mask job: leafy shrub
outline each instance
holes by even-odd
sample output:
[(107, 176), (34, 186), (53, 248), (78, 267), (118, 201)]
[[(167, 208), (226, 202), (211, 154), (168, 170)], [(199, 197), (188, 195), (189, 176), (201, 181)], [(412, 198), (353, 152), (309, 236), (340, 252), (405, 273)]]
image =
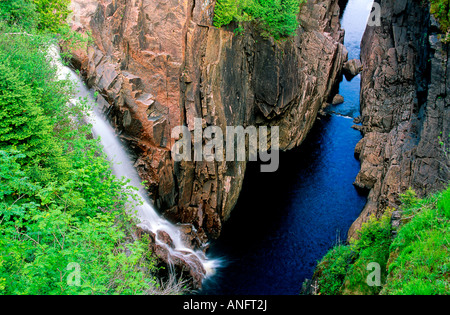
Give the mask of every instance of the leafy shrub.
[[(154, 263), (147, 255), (148, 246), (145, 241), (133, 242), (126, 238), (124, 223), (128, 220), (119, 217), (124, 215), (123, 207), (126, 196), (121, 188), (123, 183), (112, 181), (100, 182), (97, 177), (83, 176), (84, 181), (80, 183), (80, 175), (85, 173), (83, 169), (75, 168), (72, 172), (72, 179), (62, 185), (54, 183), (34, 183), (27, 177), (18, 161), (26, 156), (13, 151), (0, 151), (0, 216), (1, 220), (0, 239), (0, 294), (143, 294), (155, 281), (151, 274), (154, 269)], [(79, 264), (81, 277), (79, 285), (73, 285), (69, 280), (70, 271), (67, 270), (71, 263)], [(102, 158), (86, 158), (82, 164), (87, 167), (86, 161), (92, 164), (92, 169), (99, 167), (104, 170), (109, 164)], [(110, 188), (109, 195), (102, 194), (100, 189)], [(95, 192), (98, 196), (93, 204), (89, 199)], [(111, 176), (107, 171), (103, 176), (107, 178)]]
[(51, 127), (43, 116), (41, 108), (34, 101), (36, 96), (32, 88), (23, 83), (19, 78), (17, 70), (8, 65), (4, 64), (4, 61), (0, 61), (0, 104), (2, 104), (0, 111), (0, 146), (7, 147), (15, 147), (27, 153), (28, 157), (32, 158), (38, 155), (45, 155), (48, 150), (48, 143), (50, 140)]
[(431, 4), (430, 10), (432, 14), (434, 14), (436, 18), (439, 22), (441, 26), (441, 29), (444, 33), (444, 37), (442, 37), (442, 42), (446, 43), (450, 42), (450, 5), (449, 1), (445, 0), (430, 0)]
[[(156, 285), (154, 260), (149, 256), (148, 239), (135, 240), (130, 237), (136, 222), (129, 214), (133, 209), (127, 209), (127, 199), (133, 197), (135, 188), (128, 186), (128, 182), (115, 177), (98, 141), (92, 138), (89, 125), (80, 125), (77, 118), (86, 115), (87, 106), (82, 99), (69, 107), (67, 103), (74, 93), (70, 81), (58, 79), (56, 68), (51, 65), (48, 53), (51, 37), (35, 33), (31, 35), (13, 34), (7, 28), (0, 36), (0, 283), (0, 294), (143, 294), (154, 291)], [(70, 280), (73, 271), (70, 266), (79, 266), (80, 281), (74, 285)]]
[[(379, 221), (373, 217), (364, 225), (359, 233), (359, 239), (347, 246), (341, 245), (330, 250), (318, 265), (316, 273), (319, 283), (319, 293), (324, 294), (369, 294), (412, 295), (450, 294), (450, 255), (449, 251), (450, 233), (450, 220), (449, 216), (450, 200), (450, 187), (445, 191), (424, 199), (418, 199), (411, 189), (401, 196), (403, 216), (403, 223), (400, 227), (395, 239), (391, 238), (390, 212), (388, 211)], [(366, 282), (368, 274), (366, 267), (371, 261), (379, 264), (381, 268), (381, 286), (370, 287)]]
[(431, 13), (434, 14), (440, 23), (443, 31), (447, 31), (450, 27), (450, 4), (448, 1), (444, 0), (430, 0), (431, 4)]
[(0, 19), (6, 21), (11, 26), (17, 26), (29, 31), (35, 28), (42, 30), (53, 32), (59, 32), (60, 28), (65, 26), (65, 23), (70, 13), (68, 7), (70, 3), (70, 0), (0, 0)]
[(355, 261), (350, 267), (344, 282), (343, 294), (378, 294), (382, 287), (373, 286), (369, 286), (367, 282), (367, 277), (370, 273), (367, 269), (370, 263), (375, 263), (379, 264), (381, 273), (381, 283), (384, 283), (386, 276), (386, 267), (390, 252), (389, 248), (391, 244), (391, 227), (390, 220), (392, 211), (386, 211), (382, 218), (378, 219), (373, 216), (364, 224), (358, 233), (359, 237), (351, 243), (352, 248), (355, 253)]
[(70, 12), (68, 8), (71, 0), (33, 0), (38, 14), (38, 28), (48, 30), (52, 32), (57, 32), (60, 28), (65, 22)]
[[(439, 211), (439, 207), (449, 203), (449, 188), (445, 192), (440, 194), (436, 197), (433, 196), (428, 199), (421, 201), (420, 208), (408, 211), (407, 215), (410, 220), (401, 229), (397, 237), (393, 242), (390, 249), (393, 258), (388, 267), (389, 277), (388, 281), (383, 289), (382, 294), (419, 295), (442, 294), (448, 294), (450, 291), (450, 255), (448, 247), (450, 239), (450, 223), (449, 218)], [(437, 210), (436, 204), (439, 205)]]
[(330, 295), (336, 295), (340, 294), (341, 289), (354, 255), (350, 246), (340, 245), (336, 246), (327, 253), (318, 265), (315, 272), (314, 277), (318, 279), (318, 283), (321, 294)]
[(214, 11), (215, 15), (214, 16), (214, 26), (219, 27), (230, 24), (235, 18), (238, 14), (238, 3), (240, 2), (233, 0), (217, 0), (216, 3)]
[(50, 176), (49, 172), (66, 174), (69, 167), (60, 147), (55, 139), (56, 132), (66, 125), (73, 114), (69, 113), (65, 104), (69, 101), (72, 90), (72, 84), (65, 80), (57, 80), (55, 67), (49, 64), (47, 52), (52, 39), (46, 36), (10, 35), (6, 32), (0, 35), (0, 76), (2, 80), (0, 91), (1, 103), (0, 114), (2, 118), (0, 122), (0, 145), (5, 148), (12, 147), (18, 149), (27, 155), (27, 159), (22, 162), (30, 165), (29, 176), (33, 170), (35, 178), (45, 178)]
[(299, 24), (297, 16), (300, 10), (300, 6), (306, 0), (217, 0), (215, 9), (214, 26), (219, 27), (230, 24), (233, 21), (239, 22), (250, 21), (254, 21), (261, 28), (263, 37), (273, 36), (276, 40), (294, 35), (297, 29)]
[(444, 193), (443, 191), (443, 196), (438, 205), (438, 209), (441, 211), (442, 215), (448, 219), (450, 219), (450, 189), (447, 189)]
[(26, 29), (30, 29), (35, 27), (38, 19), (38, 17), (34, 3), (30, 0), (0, 0), (0, 19), (5, 21), (11, 26), (13, 25), (22, 27)]

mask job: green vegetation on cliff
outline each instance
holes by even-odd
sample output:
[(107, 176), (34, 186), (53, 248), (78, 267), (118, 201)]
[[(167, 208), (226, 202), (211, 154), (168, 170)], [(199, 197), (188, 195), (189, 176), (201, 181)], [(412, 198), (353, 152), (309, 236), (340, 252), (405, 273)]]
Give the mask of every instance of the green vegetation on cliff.
[(408, 190), (402, 197), (402, 215), (401, 224), (397, 229), (397, 237), (392, 236), (391, 211), (387, 211), (381, 219), (372, 218), (364, 225), (359, 233), (359, 238), (348, 245), (339, 245), (330, 250), (318, 265), (315, 274), (319, 287), (319, 293), (325, 295), (348, 294), (416, 295), (450, 294), (450, 186), (446, 191), (436, 194), (424, 199), (418, 199), (412, 190)]
[(261, 35), (267, 37), (271, 36), (277, 40), (283, 38), (295, 35), (295, 33), (299, 25), (298, 18), (301, 4), (307, 2), (304, 0), (217, 0), (215, 8), (214, 26), (219, 27), (230, 24), (232, 22), (247, 22), (251, 21), (256, 23), (262, 31)]
[(42, 30), (47, 30), (53, 32), (59, 31), (64, 24), (70, 12), (68, 5), (70, 4), (70, 0), (0, 0), (0, 19), (7, 22), (10, 25), (18, 26), (29, 30), (35, 28)]
[[(153, 292), (157, 285), (153, 275), (156, 269), (154, 259), (149, 256), (148, 239), (134, 240), (131, 236), (136, 223), (126, 212), (128, 198), (134, 195), (127, 182), (114, 176), (98, 141), (90, 135), (91, 126), (80, 123), (89, 110), (84, 99), (67, 106), (74, 93), (74, 85), (68, 80), (60, 80), (48, 52), (51, 44), (55, 44), (56, 40), (49, 30), (60, 23), (39, 19), (47, 31), (39, 30), (28, 25), (24, 19), (41, 14), (30, 10), (50, 1), (0, 1), (1, 18), (0, 25), (0, 294), (142, 294)], [(28, 9), (21, 8), (19, 3), (28, 3)], [(55, 6), (65, 1), (54, 1)], [(45, 12), (54, 8), (50, 5)]]
[(432, 14), (436, 17), (441, 26), (441, 30), (445, 33), (445, 37), (443, 39), (444, 42), (450, 42), (450, 2), (447, 0), (430, 0), (431, 5), (430, 9)]

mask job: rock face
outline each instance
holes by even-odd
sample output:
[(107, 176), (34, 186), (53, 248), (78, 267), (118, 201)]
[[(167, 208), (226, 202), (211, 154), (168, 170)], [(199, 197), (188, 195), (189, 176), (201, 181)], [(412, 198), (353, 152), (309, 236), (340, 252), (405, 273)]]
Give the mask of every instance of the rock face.
[(361, 99), (362, 120), (364, 137), (357, 146), (355, 152), (363, 164), (354, 184), (370, 191), (368, 202), (361, 215), (349, 231), (349, 238), (354, 237), (356, 232), (371, 214), (379, 215), (388, 207), (396, 207), (399, 203), (399, 195), (411, 187), (421, 196), (443, 188), (449, 180), (449, 163), (445, 150), (438, 142), (441, 136), (445, 148), (449, 146), (450, 122), (450, 73), (449, 46), (441, 43), (437, 38), (438, 27), (434, 18), (430, 17), (429, 10), (421, 1), (400, 0), (396, 1), (381, 0), (381, 26), (377, 27), (368, 26), (362, 42), (362, 61), (363, 65)]
[(137, 170), (149, 187), (149, 192), (159, 210), (172, 221), (191, 224), (205, 239), (218, 238), (224, 221), (229, 216), (239, 196), (246, 168), (246, 162), (174, 162), (170, 148), (177, 139), (170, 138), (173, 127), (184, 125), (193, 131), (195, 118), (201, 118), (203, 128), (214, 125), (225, 130), (226, 126), (280, 126), (280, 149), (287, 150), (299, 145), (303, 141), (316, 120), (317, 114), (327, 99), (347, 57), (347, 52), (342, 44), (343, 34), (339, 22), (338, 0), (309, 0), (303, 7), (300, 15), (301, 25), (296, 36), (288, 40), (276, 42), (262, 38), (252, 25), (246, 25), (243, 34), (236, 35), (231, 27), (223, 29), (212, 28), (212, 23), (215, 1), (207, 0), (72, 0), (72, 6), (76, 9), (73, 27), (81, 32), (90, 31), (95, 44), (85, 52), (77, 51), (74, 64), (81, 69), (89, 85), (100, 92), (98, 101), (135, 156)]
[(176, 275), (180, 275), (187, 280), (187, 286), (196, 290), (202, 288), (203, 281), (207, 275), (207, 271), (198, 257), (190, 252), (184, 252), (173, 250), (174, 246), (173, 241), (167, 232), (159, 231), (157, 235), (147, 229), (138, 226), (136, 233), (137, 237), (141, 238), (145, 235), (148, 235), (150, 241), (149, 243), (151, 253), (155, 254), (158, 259), (157, 264), (161, 264), (165, 267), (167, 266), (170, 268), (163, 268), (159, 269), (159, 275), (161, 278), (168, 277), (169, 272), (175, 272)]
[(346, 62), (343, 67), (344, 73), (347, 76), (345, 77), (351, 78), (357, 75), (361, 72), (362, 68), (362, 64), (360, 60), (358, 59), (353, 59)]
[(344, 103), (344, 97), (341, 95), (338, 94), (334, 96), (332, 101), (332, 105), (338, 105)]

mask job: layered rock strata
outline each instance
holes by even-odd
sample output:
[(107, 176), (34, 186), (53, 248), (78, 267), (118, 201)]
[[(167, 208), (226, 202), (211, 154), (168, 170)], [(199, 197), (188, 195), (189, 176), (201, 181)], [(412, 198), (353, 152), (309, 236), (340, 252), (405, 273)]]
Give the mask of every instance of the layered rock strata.
[(214, 124), (225, 130), (226, 126), (280, 126), (280, 150), (288, 150), (302, 143), (315, 121), (319, 110), (329, 99), (332, 88), (347, 58), (347, 52), (342, 44), (343, 34), (339, 22), (338, 0), (309, 0), (302, 8), (299, 18), (301, 25), (295, 37), (277, 42), (261, 37), (256, 25), (245, 25), (243, 33), (235, 34), (233, 25), (222, 29), (212, 27), (215, 0), (72, 0), (74, 10), (73, 28), (81, 32), (91, 32), (94, 43), (86, 52), (76, 51), (74, 65), (81, 69), (89, 85), (100, 92), (97, 100), (135, 156), (135, 166), (149, 187), (149, 192), (159, 210), (172, 221), (191, 224), (203, 242), (219, 236), (224, 222), (229, 216), (239, 196), (246, 168), (246, 162), (174, 162), (170, 148), (177, 139), (170, 138), (173, 127), (184, 125), (193, 131), (195, 118), (201, 118), (203, 129)]
[(349, 232), (349, 238), (354, 237), (355, 233), (368, 218), (372, 214), (380, 216), (388, 206), (395, 208), (399, 205), (400, 195), (411, 186), (420, 197), (445, 187), (449, 180), (449, 166), (448, 153), (450, 129), (450, 71), (449, 46), (442, 43), (438, 37), (440, 32), (438, 22), (430, 15), (428, 5), (422, 1), (397, 0), (399, 1), (377, 0), (381, 8), (381, 26), (368, 26), (363, 39), (361, 59), (363, 64), (361, 97), (362, 129), (364, 137), (358, 144), (355, 152), (363, 164), (355, 182), (357, 186), (370, 191), (367, 204), (358, 220), (354, 223)]

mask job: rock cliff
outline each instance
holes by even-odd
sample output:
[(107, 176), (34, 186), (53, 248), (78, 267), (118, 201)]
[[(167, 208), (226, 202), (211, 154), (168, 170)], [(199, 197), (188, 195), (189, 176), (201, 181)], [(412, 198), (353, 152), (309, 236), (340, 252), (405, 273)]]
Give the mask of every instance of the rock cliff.
[[(449, 162), (446, 150), (449, 144), (450, 122), (450, 70), (449, 47), (438, 40), (439, 27), (435, 19), (430, 14), (426, 3), (418, 0), (401, 0), (395, 1), (377, 0), (381, 7), (381, 26), (368, 26), (363, 39), (361, 57), (363, 65), (361, 95), (362, 127), (364, 137), (357, 146), (355, 152), (363, 164), (354, 184), (370, 191), (368, 202), (361, 215), (349, 230), (349, 238), (353, 237), (364, 221), (372, 214), (379, 215), (388, 207), (397, 207), (399, 203), (399, 195), (411, 187), (421, 196), (443, 188), (449, 182)], [(439, 142), (439, 137), (444, 141), (443, 146)]]
[(176, 139), (171, 139), (171, 131), (175, 126), (184, 125), (193, 130), (194, 118), (202, 118), (203, 128), (214, 124), (224, 129), (228, 126), (280, 126), (280, 149), (287, 150), (299, 145), (305, 138), (316, 119), (318, 112), (328, 100), (334, 83), (347, 59), (347, 52), (342, 44), (343, 34), (339, 22), (338, 0), (309, 0), (302, 8), (300, 16), (301, 26), (293, 38), (277, 42), (259, 37), (259, 31), (252, 25), (246, 25), (243, 34), (235, 34), (233, 26), (221, 29), (212, 27), (215, 0), (71, 0), (74, 13), (72, 27), (80, 32), (91, 32), (94, 42), (87, 52), (76, 51), (74, 65), (81, 70), (89, 85), (100, 92), (98, 101), (134, 155), (136, 166), (143, 180), (147, 181), (150, 194), (159, 210), (172, 221), (192, 224), (203, 242), (219, 236), (223, 223), (229, 216), (239, 196), (246, 168), (246, 162), (174, 162), (170, 149)]

